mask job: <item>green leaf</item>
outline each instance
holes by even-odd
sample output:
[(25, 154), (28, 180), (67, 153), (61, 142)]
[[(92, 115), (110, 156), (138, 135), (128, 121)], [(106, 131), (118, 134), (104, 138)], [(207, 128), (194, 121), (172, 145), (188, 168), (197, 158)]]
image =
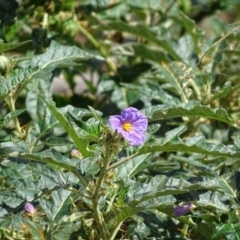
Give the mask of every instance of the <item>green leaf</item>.
[(40, 77), (43, 78), (49, 78), (49, 74), (51, 74), (51, 71), (58, 67), (74, 66), (79, 64), (77, 62), (85, 61), (94, 56), (76, 47), (63, 46), (59, 44), (54, 41), (52, 41), (50, 46), (47, 52), (43, 54), (36, 56), (32, 58), (28, 69), (17, 69), (9, 73), (8, 79), (0, 78), (0, 100), (10, 91), (20, 85), (23, 86), (32, 80)]
[(168, 104), (172, 104), (176, 105), (180, 103), (180, 100), (164, 91), (163, 89), (158, 86), (158, 88), (156, 89), (152, 89), (146, 84), (145, 84), (142, 86), (137, 86), (139, 85), (121, 83), (121, 85), (130, 90), (134, 90), (137, 91), (140, 96), (145, 96), (149, 99), (152, 99), (160, 101), (165, 104), (170, 105)]
[(49, 200), (42, 199), (40, 200), (39, 201), (41, 205), (42, 210), (43, 209), (47, 216), (49, 220), (60, 220), (64, 214), (66, 214), (69, 210), (70, 206), (70, 202), (69, 197), (71, 192), (66, 190), (58, 190), (60, 191), (56, 191), (52, 192), (51, 197)]
[(128, 239), (131, 235), (132, 239), (136, 239), (141, 240), (147, 239), (147, 236), (150, 232), (149, 228), (143, 223), (138, 223), (136, 226), (132, 227), (128, 230), (128, 233), (123, 237), (128, 237)]
[(8, 94), (8, 89), (5, 82), (7, 80), (2, 76), (0, 76), (0, 102), (3, 101)]
[(52, 165), (46, 165), (40, 164), (36, 162), (36, 163), (31, 162), (32, 173), (39, 174), (39, 176), (38, 180), (41, 185), (41, 190), (45, 189), (46, 188), (50, 189), (50, 190), (55, 188), (55, 186), (57, 190), (59, 187), (62, 188), (69, 184), (74, 184), (78, 183), (78, 179), (73, 173), (65, 171), (66, 172), (55, 170), (56, 166)]
[(172, 62), (167, 65), (163, 61), (162, 66), (158, 65), (156, 65), (156, 71), (150, 75), (149, 79), (159, 80), (157, 81), (168, 83), (169, 85), (169, 90), (170, 90), (175, 94), (181, 97), (182, 101), (184, 102), (188, 102), (189, 95), (191, 94), (191, 89), (185, 86), (192, 80), (193, 80), (193, 72), (191, 68), (187, 67), (184, 63), (180, 62)]
[(52, 164), (59, 167), (63, 167), (63, 168), (72, 172), (73, 170), (73, 166), (76, 166), (77, 162), (72, 159), (67, 158), (62, 155), (57, 151), (54, 149), (48, 149), (46, 150), (38, 153), (32, 154), (25, 153), (21, 153), (18, 155), (25, 159), (32, 161), (36, 161), (47, 164)]
[[(22, 69), (18, 68), (10, 72), (7, 79), (0, 78), (0, 98), (1, 100), (2, 96), (6, 95), (12, 90), (18, 87), (22, 85), (20, 84), (26, 83), (33, 79), (40, 70), (36, 68), (34, 69), (31, 68), (27, 69)], [(50, 73), (45, 73), (44, 77), (45, 77)]]
[(24, 218), (22, 224), (28, 228), (29, 234), (31, 237), (31, 239), (38, 240), (42, 240), (43, 236), (42, 230), (36, 222), (30, 220), (25, 218), (25, 220)]
[(94, 56), (74, 46), (73, 47), (61, 45), (54, 41), (51, 41), (51, 44), (46, 53), (33, 57), (31, 61), (31, 68), (33, 68), (37, 67), (42, 68), (38, 71), (50, 72), (56, 68), (56, 67), (71, 66), (75, 66), (77, 61), (85, 61)]
[(32, 119), (42, 119), (46, 117), (46, 105), (44, 101), (40, 96), (40, 94), (46, 99), (50, 100), (52, 96), (51, 89), (51, 81), (50, 83), (51, 77), (52, 77), (50, 73), (48, 77), (47, 75), (45, 79), (40, 78), (35, 78), (30, 87), (31, 90), (27, 92), (26, 101), (26, 105), (28, 112), (30, 115)]
[(132, 207), (125, 205), (121, 207), (117, 207), (113, 206), (112, 205), (111, 210), (108, 214), (105, 219), (107, 220), (105, 220), (107, 223), (108, 229), (114, 231), (117, 226), (122, 222), (127, 219), (139, 212), (145, 209), (142, 207)]
[(74, 128), (68, 120), (63, 113), (62, 113), (55, 107), (55, 103), (53, 102), (47, 102), (44, 98), (44, 100), (49, 108), (53, 114), (57, 119), (61, 125), (69, 135), (71, 137), (78, 149), (84, 157), (85, 156), (89, 156), (89, 154), (87, 150), (87, 147), (89, 142), (85, 140), (89, 139), (89, 136), (81, 136)]
[(29, 43), (32, 41), (30, 40), (26, 41), (25, 41), (18, 43), (0, 43), (0, 53), (11, 50), (12, 49), (17, 48), (27, 43)]
[(240, 88), (240, 84), (235, 85), (237, 86), (232, 86), (232, 83), (230, 81), (227, 81), (227, 83), (226, 81), (222, 87), (221, 89), (218, 85), (213, 91), (212, 94), (211, 99), (209, 99), (209, 102), (211, 102), (215, 100), (216, 99), (223, 99), (228, 95), (234, 92), (235, 91), (236, 91)]
[(222, 237), (223, 234), (225, 238), (223, 239), (230, 240), (240, 240), (240, 223), (234, 223), (236, 224), (231, 223), (227, 223), (229, 224), (218, 224), (215, 229), (213, 234), (212, 238)]
[(167, 55), (167, 54), (157, 48), (150, 47), (143, 44), (133, 43), (129, 43), (127, 44), (122, 45), (124, 46), (120, 46), (115, 50), (117, 53), (117, 54), (125, 56), (139, 56), (143, 58), (151, 60), (157, 63), (160, 63), (161, 61), (168, 62), (170, 61), (170, 59)]
[(198, 136), (182, 140), (179, 136), (182, 133), (187, 130), (185, 126), (181, 126), (177, 128), (166, 133), (165, 137), (157, 139), (149, 145), (144, 145), (139, 151), (139, 155), (148, 153), (153, 152), (177, 152), (196, 153), (203, 154), (209, 156), (232, 157), (240, 157), (240, 152), (237, 152), (227, 147), (221, 143), (210, 143), (206, 142), (204, 136)]
[(134, 158), (122, 165), (116, 169), (116, 178), (122, 178), (127, 177), (132, 178), (137, 174), (138, 174), (147, 169), (151, 169), (155, 171), (156, 172), (164, 172), (179, 169), (180, 167), (178, 163), (171, 162), (162, 160), (163, 159), (157, 160), (158, 156), (153, 154), (145, 154), (147, 155), (142, 155)]
[(47, 143), (45, 144), (50, 147), (59, 146), (63, 146), (70, 145), (73, 143), (65, 138), (61, 138), (51, 137), (47, 139), (45, 143)]
[[(91, 136), (93, 141), (95, 140), (97, 142), (101, 132), (101, 119), (100, 121), (96, 121), (95, 118), (90, 118), (87, 122), (79, 120), (81, 119), (76, 119), (74, 115), (72, 115), (69, 111), (66, 115), (70, 117), (68, 118), (72, 124), (72, 125), (75, 129), (74, 124), (82, 130), (78, 131), (81, 135), (82, 136)], [(98, 119), (100, 119), (99, 116)]]
[(222, 108), (218, 108), (212, 109), (206, 106), (201, 105), (200, 103), (194, 100), (192, 100), (187, 103), (184, 103), (176, 105), (158, 105), (150, 107), (144, 110), (144, 114), (151, 120), (149, 121), (154, 121), (171, 118), (180, 117), (204, 117), (224, 122), (231, 125), (233, 122), (226, 110)]
[(74, 213), (69, 215), (69, 212), (67, 217), (65, 214), (65, 216), (61, 218), (57, 225), (53, 227), (49, 233), (49, 237), (53, 237), (53, 240), (71, 239), (72, 234), (80, 229), (82, 223), (81, 219), (85, 217), (86, 214), (87, 216), (87, 212), (76, 212)]
[(0, 119), (0, 128), (4, 127), (7, 123), (8, 123), (15, 117), (19, 115), (25, 111), (27, 109), (18, 109), (20, 110), (15, 110), (11, 112), (9, 112), (9, 113), (5, 115), (3, 119)]
[(181, 58), (175, 51), (166, 39), (157, 37), (157, 33), (151, 30), (149, 27), (142, 23), (133, 23), (131, 24), (120, 21), (108, 21), (101, 26), (102, 29), (107, 30), (112, 30), (116, 31), (127, 32), (143, 38), (151, 42), (156, 44), (168, 52), (176, 61), (180, 61), (182, 59)]
[(37, 137), (39, 140), (44, 136), (49, 133), (52, 129), (58, 125), (59, 125), (59, 123), (58, 121), (51, 112), (48, 108), (46, 109), (45, 110), (45, 115), (43, 119), (39, 119), (36, 123), (34, 127), (35, 129), (35, 133)]
[[(177, 15), (178, 20), (180, 21), (187, 31), (191, 36), (193, 40), (196, 50), (199, 54), (201, 53), (200, 51), (200, 47), (201, 41), (200, 43), (200, 38), (202, 35), (202, 31), (198, 28), (197, 27), (196, 23), (181, 11), (179, 11), (179, 15)], [(175, 14), (174, 18), (176, 16)]]
[(29, 147), (26, 143), (22, 142), (4, 142), (0, 143), (0, 159), (4, 159), (5, 157), (12, 156), (19, 154), (21, 152), (29, 152)]
[(146, 154), (134, 158), (122, 165), (116, 169), (116, 175), (117, 179), (128, 177), (130, 178), (133, 177), (133, 176), (144, 168), (145, 168), (149, 160), (150, 161), (152, 159), (153, 155), (151, 154)]
[(142, 0), (129, 0), (127, 1), (129, 6), (133, 8), (143, 9), (147, 10), (145, 9), (150, 9), (159, 11), (163, 11), (163, 7), (165, 7), (165, 4), (162, 4), (162, 0), (161, 2), (159, 1), (160, 2), (153, 0), (147, 0), (143, 2)]
[[(159, 176), (152, 177), (149, 183), (144, 183), (142, 184), (139, 182), (131, 180), (128, 181), (129, 185), (129, 190), (127, 196), (127, 201), (128, 205), (136, 207), (138, 207), (153, 208), (161, 204), (165, 201), (167, 201), (164, 203), (172, 203), (175, 201), (175, 197), (171, 197), (175, 194), (181, 194), (185, 193), (189, 191), (188, 189), (184, 189), (184, 186), (181, 186), (181, 189), (177, 189), (176, 185), (176, 181), (173, 181), (167, 177), (163, 175), (159, 175)], [(170, 186), (172, 185), (176, 187), (174, 187)], [(167, 198), (164, 197), (167, 196)]]
[(123, 109), (128, 107), (134, 104), (139, 98), (138, 94), (133, 92), (133, 91), (120, 87), (116, 86), (115, 85), (114, 90), (111, 96), (111, 101), (117, 105), (119, 109)]

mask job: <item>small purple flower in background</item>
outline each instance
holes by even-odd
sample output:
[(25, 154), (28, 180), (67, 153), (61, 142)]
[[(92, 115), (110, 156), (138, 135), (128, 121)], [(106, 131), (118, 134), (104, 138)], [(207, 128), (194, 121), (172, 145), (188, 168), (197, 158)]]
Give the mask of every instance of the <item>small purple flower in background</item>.
[(117, 115), (111, 116), (108, 122), (112, 129), (117, 130), (118, 133), (125, 139), (130, 142), (130, 145), (134, 146), (138, 146), (144, 143), (145, 141), (145, 133), (147, 129), (148, 123), (147, 117), (142, 113), (135, 108), (131, 107), (124, 109), (121, 113), (121, 115)]
[(36, 210), (32, 204), (30, 203), (26, 203), (24, 207), (24, 209), (25, 213), (29, 214), (33, 214), (37, 211)]
[(186, 214), (192, 209), (196, 208), (197, 207), (193, 204), (184, 204), (186, 205), (179, 206), (175, 206), (173, 212), (174, 210), (174, 215), (175, 217), (179, 217)]

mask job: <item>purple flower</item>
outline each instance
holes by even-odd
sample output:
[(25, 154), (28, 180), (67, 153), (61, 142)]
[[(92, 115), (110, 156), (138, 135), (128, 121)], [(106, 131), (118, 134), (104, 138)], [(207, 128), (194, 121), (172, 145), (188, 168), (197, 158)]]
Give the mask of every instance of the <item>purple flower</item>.
[(118, 133), (122, 135), (123, 138), (130, 142), (130, 145), (137, 146), (142, 145), (145, 141), (145, 133), (147, 129), (148, 123), (146, 116), (135, 108), (131, 107), (124, 109), (121, 113), (121, 115), (118, 115), (110, 116), (109, 123), (112, 129), (116, 129)]
[(30, 203), (26, 203), (24, 207), (24, 209), (25, 213), (32, 214), (33, 214), (37, 211), (36, 210), (32, 204)]
[(174, 215), (175, 217), (179, 217), (186, 214), (192, 209), (196, 208), (197, 207), (193, 204), (184, 204), (186, 205), (179, 206), (175, 206), (174, 209)]

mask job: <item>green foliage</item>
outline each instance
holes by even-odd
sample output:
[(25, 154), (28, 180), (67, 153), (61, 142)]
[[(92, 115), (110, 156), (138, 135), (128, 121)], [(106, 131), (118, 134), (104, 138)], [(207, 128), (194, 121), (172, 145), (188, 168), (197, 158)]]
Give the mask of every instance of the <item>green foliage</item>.
[[(16, 2), (11, 0), (7, 5), (0, 1), (0, 39), (0, 147), (0, 239), (71, 239), (101, 239), (105, 240), (124, 239), (218, 239), (236, 240), (240, 238), (239, 215), (239, 162), (240, 153), (239, 114), (240, 91), (239, 76), (239, 43), (238, 24), (233, 28), (231, 24), (239, 18), (239, 1), (155, 1), (151, 0), (97, 1), (45, 1), (44, 5), (32, 0)], [(140, 146), (131, 146), (121, 135), (111, 129), (107, 122), (110, 115), (116, 115), (129, 106), (137, 108), (148, 118), (148, 127), (144, 144)], [(190, 203), (196, 206), (178, 218), (174, 212), (175, 206), (182, 207)], [(36, 209), (30, 214), (24, 207), (29, 201)]]

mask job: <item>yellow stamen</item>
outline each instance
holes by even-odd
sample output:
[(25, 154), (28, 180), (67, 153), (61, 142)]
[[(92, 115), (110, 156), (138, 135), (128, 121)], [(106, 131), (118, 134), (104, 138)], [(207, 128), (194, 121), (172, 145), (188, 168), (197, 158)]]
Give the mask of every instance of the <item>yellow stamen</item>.
[(132, 124), (128, 122), (125, 122), (122, 127), (124, 127), (122, 128), (126, 131), (130, 131), (132, 128)]

